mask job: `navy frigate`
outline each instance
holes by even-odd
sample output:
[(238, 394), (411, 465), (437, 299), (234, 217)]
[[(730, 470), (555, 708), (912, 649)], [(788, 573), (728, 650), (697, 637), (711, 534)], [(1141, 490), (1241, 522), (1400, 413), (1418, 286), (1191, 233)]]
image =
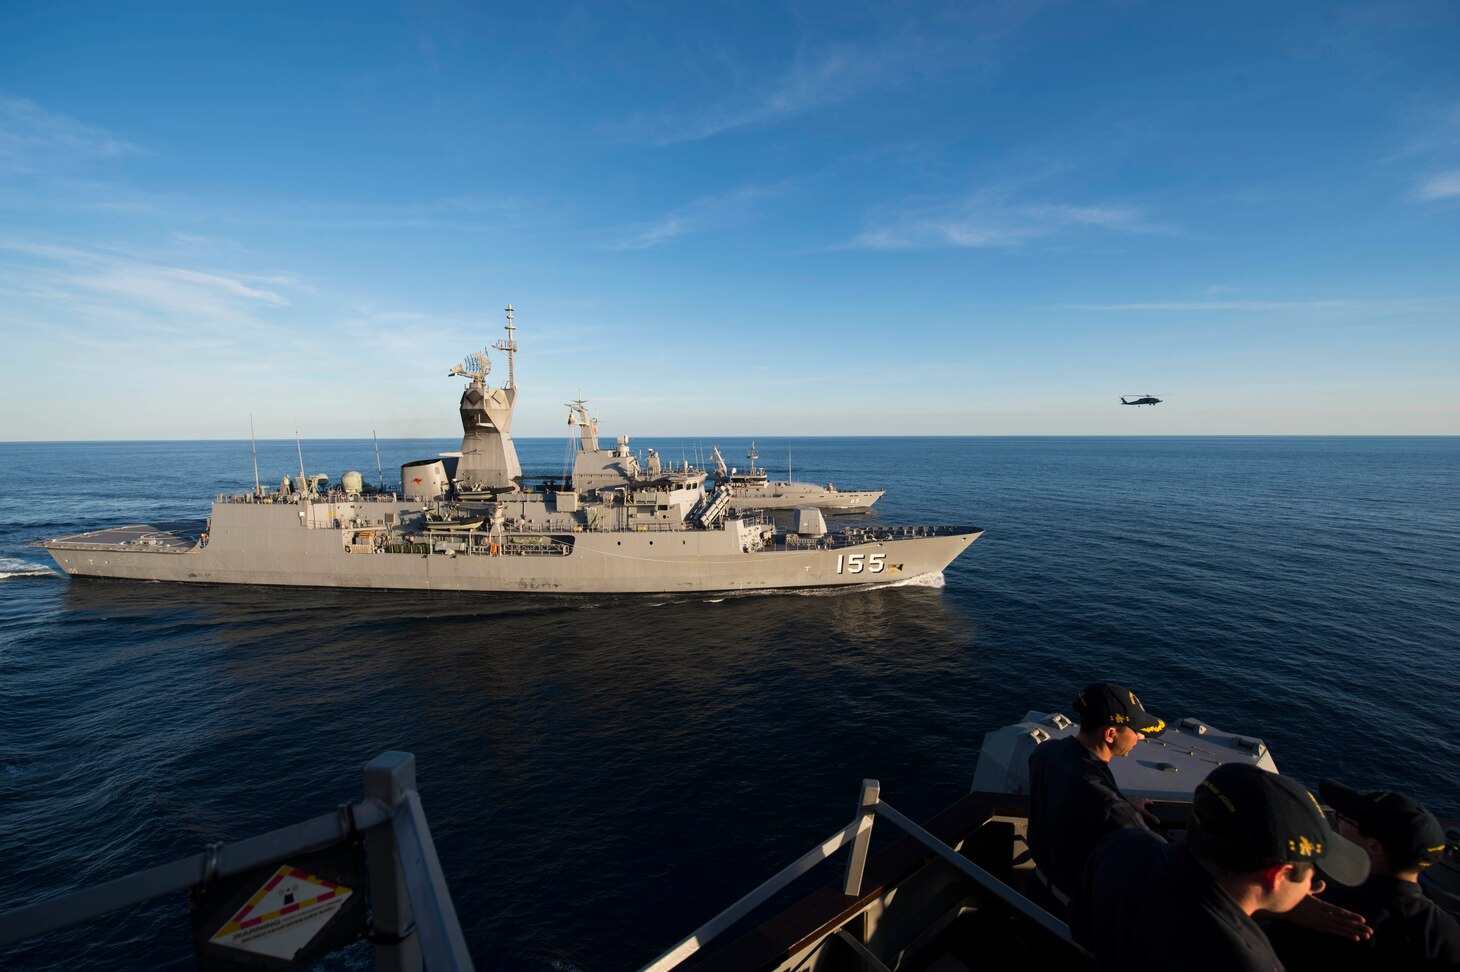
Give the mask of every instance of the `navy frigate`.
[(797, 509), (794, 530), (781, 530), (758, 514), (737, 512), (729, 482), (706, 489), (707, 473), (687, 463), (664, 463), (652, 449), (644, 459), (633, 454), (624, 435), (609, 449), (599, 444), (597, 423), (580, 400), (569, 407), (578, 442), (570, 481), (525, 481), (510, 430), (517, 397), (513, 311), (507, 308), (506, 338), (492, 345), (508, 357), (508, 380), (498, 388), (487, 383), (491, 365), (487, 350), (474, 352), (449, 372), (468, 381), (458, 404), (463, 433), (460, 451), (402, 465), (400, 491), (372, 491), (357, 472), (347, 472), (334, 487), (321, 475), (284, 477), (278, 487), (255, 485), (253, 491), (215, 497), (204, 531), (191, 535), (140, 525), (105, 528), (39, 542), (67, 575), (155, 581), (413, 590), (591, 593), (717, 592), (895, 584), (936, 577), (983, 532), (972, 526), (877, 526), (828, 531), (819, 509)]

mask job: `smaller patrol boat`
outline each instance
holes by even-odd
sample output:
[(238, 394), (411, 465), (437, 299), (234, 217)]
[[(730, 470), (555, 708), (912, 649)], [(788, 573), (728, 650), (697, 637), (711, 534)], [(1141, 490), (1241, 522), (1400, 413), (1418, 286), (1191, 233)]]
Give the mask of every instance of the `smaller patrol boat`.
[(747, 473), (728, 467), (717, 447), (711, 447), (716, 469), (716, 482), (728, 488), (731, 498), (731, 509), (741, 510), (764, 509), (791, 509), (801, 507), (814, 507), (833, 513), (850, 513), (870, 509), (884, 494), (886, 490), (840, 490), (830, 483), (825, 486), (791, 481), (782, 481), (772, 481), (765, 470), (755, 465), (759, 457), (752, 441), (748, 454), (750, 465)]

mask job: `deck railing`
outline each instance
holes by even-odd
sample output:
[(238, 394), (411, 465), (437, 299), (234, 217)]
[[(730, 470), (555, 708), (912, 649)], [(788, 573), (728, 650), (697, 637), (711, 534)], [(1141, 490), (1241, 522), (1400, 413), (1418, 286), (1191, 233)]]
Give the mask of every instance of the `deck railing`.
[(401, 498), (395, 491), (387, 492), (374, 491), (350, 494), (339, 491), (331, 491), (322, 493), (303, 493), (293, 492), (287, 493), (271, 492), (262, 494), (248, 493), (223, 493), (215, 495), (215, 502), (230, 504), (293, 505), (305, 499), (315, 503), (395, 503)]
[(783, 541), (785, 550), (794, 550), (836, 549), (864, 544), (918, 538), (959, 535), (980, 532), (978, 527), (944, 526), (879, 526), (875, 527), (850, 527), (843, 530), (817, 535), (798, 536), (794, 534), (787, 535)]
[(384, 550), (393, 553), (420, 553), (431, 552), (454, 556), (494, 557), (501, 556), (569, 556), (574, 545), (549, 534), (522, 531), (506, 534), (485, 531), (465, 533), (453, 533), (445, 531), (429, 531), (426, 535), (427, 543), (409, 542), (402, 544), (386, 544)]
[[(364, 767), (364, 798), (337, 811), (230, 845), (214, 844), (198, 854), (0, 915), (0, 947), (89, 921), (161, 896), (188, 890), (196, 901), (220, 880), (300, 860), (303, 855), (319, 854), (362, 840), (369, 863), (370, 940), (374, 943), (377, 968), (391, 972), (408, 972), (473, 969), (416, 788), (415, 756), (394, 751), (383, 753)], [(327, 922), (315, 934), (329, 931)], [(308, 950), (312, 938), (300, 946)]]
[[(1072, 940), (1068, 926), (879, 798), (880, 782), (864, 779), (854, 819), (713, 918), (641, 970), (645, 972), (666, 972), (677, 967), (708, 943), (794, 881), (847, 845), (851, 845), (843, 880), (843, 894), (852, 899), (860, 896), (875, 817), (881, 816), (911, 836), (982, 889), (1079, 953), (1085, 951)], [(873, 968), (886, 967), (851, 935), (842, 936)]]

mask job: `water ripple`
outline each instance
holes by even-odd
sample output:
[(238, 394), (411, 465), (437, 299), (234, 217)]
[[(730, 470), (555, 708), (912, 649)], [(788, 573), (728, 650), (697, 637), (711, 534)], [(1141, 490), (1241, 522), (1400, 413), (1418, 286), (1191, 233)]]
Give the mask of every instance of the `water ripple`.
[[(861, 778), (879, 778), (890, 801), (908, 813), (930, 812), (967, 789), (982, 734), (1036, 709), (1068, 709), (1073, 690), (1096, 677), (1130, 681), (1160, 714), (1189, 715), (1265, 737), (1286, 772), (1409, 791), (1447, 815), (1460, 815), (1445, 767), (1460, 764), (1460, 739), (1444, 731), (1418, 738), (1412, 728), (1452, 722), (1460, 588), (1460, 439), (820, 439), (795, 443), (798, 477), (889, 488), (877, 511), (841, 522), (978, 523), (989, 532), (940, 576), (876, 591), (638, 597), (541, 597), (223, 588), (61, 580), (26, 540), (110, 523), (200, 521), (211, 493), (253, 481), (246, 443), (0, 445), (5, 468), (31, 468), (53, 487), (45, 497), (0, 496), (0, 805), (1, 909), (325, 813), (360, 793), (360, 766), (386, 748), (417, 753), (422, 795), (471, 948), (501, 968), (574, 970), (640, 965), (847, 819)], [(0, 953), (5, 967), (142, 970), (192, 967), (186, 903), (172, 899)], [(371, 443), (306, 443), (311, 466), (337, 471), (374, 462)], [(560, 441), (525, 440), (522, 461), (551, 471), (561, 458)], [(454, 447), (447, 443), (380, 443), (387, 464)], [(290, 469), (297, 462), (293, 442), (260, 445), (266, 468)], [(369, 947), (355, 947), (325, 967), (368, 968)], [(108, 495), (93, 494), (98, 468), (108, 470)], [(643, 440), (670, 457), (679, 444)]]

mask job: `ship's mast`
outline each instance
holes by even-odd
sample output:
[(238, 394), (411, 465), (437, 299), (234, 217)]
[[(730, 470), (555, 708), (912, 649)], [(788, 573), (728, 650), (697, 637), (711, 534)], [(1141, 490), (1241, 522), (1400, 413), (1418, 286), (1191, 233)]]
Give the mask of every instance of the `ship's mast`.
[(507, 320), (506, 329), (508, 336), (506, 341), (499, 341), (492, 343), (495, 349), (507, 352), (509, 364), (509, 376), (507, 387), (515, 389), (515, 377), (514, 356), (517, 349), (514, 336), (515, 328), (513, 321), (514, 307), (509, 304), (505, 309)]
[(578, 425), (578, 433), (580, 442), (579, 451), (593, 452), (598, 450), (597, 434), (598, 430), (598, 422), (596, 418), (590, 418), (585, 400), (579, 399), (566, 404), (569, 409), (568, 425)]
[(381, 464), (378, 440), (374, 427), (372, 430), (372, 437), (374, 444), (377, 463), (377, 472), (380, 491), (384, 493), (384, 487), (383, 472)]
[(298, 454), (300, 469), (300, 484), (297, 488), (297, 492), (302, 494), (306, 491), (304, 486), (305, 480), (304, 464), (302, 458), (302, 446), (298, 430), (296, 427), (296, 447)]
[(255, 481), (255, 497), (262, 496), (259, 478), (257, 455), (256, 442), (254, 426), (254, 419), (252, 413), (250, 415), (250, 431)]
[(453, 480), (471, 489), (511, 490), (521, 479), (521, 469), (510, 434), (517, 390), (515, 384), (515, 338), (514, 309), (509, 305), (507, 309), (507, 340), (494, 343), (493, 348), (507, 352), (509, 359), (509, 380), (500, 388), (489, 387), (486, 382), (491, 367), (487, 351), (473, 352), (459, 365), (453, 367), (449, 374), (471, 379), (471, 385), (463, 392), (459, 407), (463, 430), (461, 456)]

